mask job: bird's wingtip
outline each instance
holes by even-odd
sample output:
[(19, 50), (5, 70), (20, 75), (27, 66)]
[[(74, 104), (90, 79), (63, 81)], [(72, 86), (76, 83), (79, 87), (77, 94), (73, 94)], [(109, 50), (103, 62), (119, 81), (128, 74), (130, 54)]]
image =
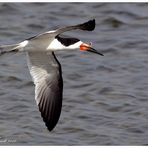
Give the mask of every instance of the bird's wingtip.
[(45, 124), (47, 128), (48, 131), (50, 132), (54, 129), (55, 125), (53, 126), (49, 126), (46, 124)]
[(95, 24), (95, 19), (91, 19), (93, 20), (90, 20), (80, 25), (80, 27), (82, 30), (93, 31), (95, 28), (96, 22)]

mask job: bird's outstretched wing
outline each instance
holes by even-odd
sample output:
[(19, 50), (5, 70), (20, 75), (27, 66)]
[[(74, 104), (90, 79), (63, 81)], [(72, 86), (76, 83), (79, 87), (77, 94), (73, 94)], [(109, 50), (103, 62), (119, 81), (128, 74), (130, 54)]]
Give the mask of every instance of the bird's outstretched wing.
[(57, 35), (67, 31), (78, 29), (82, 30), (91, 31), (95, 29), (95, 19), (91, 20), (89, 20), (89, 21), (82, 24), (81, 24), (70, 26), (65, 27), (57, 29), (56, 31), (55, 29), (55, 32)]
[(71, 26), (68, 26), (56, 29), (57, 30), (48, 31), (33, 37), (32, 37), (27, 40), (34, 40), (38, 39), (36, 40), (43, 39), (45, 41), (47, 38), (49, 42), (49, 37), (51, 41), (58, 35), (68, 31), (79, 29), (81, 30), (92, 31), (95, 29), (95, 19), (92, 20), (90, 20), (84, 23)]
[(58, 121), (60, 116), (62, 105), (62, 100), (63, 84), (61, 68), (61, 66), (57, 59), (56, 58), (53, 52), (27, 52), (28, 60), (28, 66), (35, 85), (35, 99), (36, 101), (44, 121), (49, 131), (50, 131), (54, 128)]

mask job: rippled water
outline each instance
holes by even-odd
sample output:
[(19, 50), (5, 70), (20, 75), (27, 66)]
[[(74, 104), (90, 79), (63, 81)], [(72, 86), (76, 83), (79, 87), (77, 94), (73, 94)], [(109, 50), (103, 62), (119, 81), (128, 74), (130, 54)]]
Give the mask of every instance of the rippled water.
[(34, 87), (27, 67), (25, 54), (21, 53), (13, 54), (6, 54), (0, 57), (0, 145), (79, 145), (148, 145), (148, 4), (146, 3), (92, 3), (4, 3), (0, 3), (0, 44), (7, 44), (19, 42), (36, 34), (46, 31), (51, 27), (77, 24), (88, 20), (94, 18), (96, 19), (96, 30), (92, 32), (75, 31), (67, 33), (73, 37), (77, 37), (86, 42), (92, 42), (94, 47), (104, 53), (104, 57), (89, 53), (77, 51), (67, 52), (61, 51), (56, 54), (63, 67), (64, 91), (63, 107), (60, 119), (55, 129), (51, 132), (47, 131), (39, 112), (34, 99)]

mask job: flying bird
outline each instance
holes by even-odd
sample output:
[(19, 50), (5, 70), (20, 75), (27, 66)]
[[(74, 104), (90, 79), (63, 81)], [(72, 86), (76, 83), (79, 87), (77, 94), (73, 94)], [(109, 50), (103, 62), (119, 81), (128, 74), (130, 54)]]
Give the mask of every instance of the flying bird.
[(45, 32), (25, 40), (19, 43), (10, 45), (4, 45), (0, 46), (0, 54), (6, 53), (9, 52), (25, 52), (27, 56), (27, 61), (29, 70), (35, 85), (35, 99), (44, 122), (50, 132), (51, 132), (56, 125), (59, 119), (61, 113), (63, 93), (63, 87), (62, 70), (61, 65), (56, 57), (54, 52), (60, 50), (65, 50), (69, 51), (74, 50), (79, 48), (79, 50), (92, 52), (100, 55), (102, 56), (104, 55), (91, 47), (91, 44), (87, 44), (76, 38), (69, 37), (65, 37), (61, 36), (62, 33), (73, 30), (80, 29), (78, 30), (90, 31), (94, 30), (95, 26), (95, 19), (94, 19), (81, 24), (71, 26), (61, 27), (61, 28)]

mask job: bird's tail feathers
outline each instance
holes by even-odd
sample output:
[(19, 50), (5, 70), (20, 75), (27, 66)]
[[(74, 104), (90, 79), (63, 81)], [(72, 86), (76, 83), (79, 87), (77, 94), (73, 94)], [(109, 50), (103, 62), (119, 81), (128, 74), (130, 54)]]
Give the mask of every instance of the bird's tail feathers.
[(21, 43), (18, 43), (18, 44), (4, 45), (0, 45), (0, 54), (2, 54), (10, 52), (17, 52), (21, 50), (23, 48)]

